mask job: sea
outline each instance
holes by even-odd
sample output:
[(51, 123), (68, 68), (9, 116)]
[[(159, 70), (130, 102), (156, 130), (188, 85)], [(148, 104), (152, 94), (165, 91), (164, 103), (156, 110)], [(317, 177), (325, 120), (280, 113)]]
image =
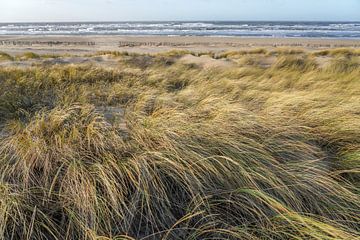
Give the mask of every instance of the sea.
[(282, 22), (252, 21), (214, 21), (184, 22), (171, 21), (167, 22), (89, 22), (27, 23), (0, 23), (0, 35), (151, 35), (174, 36), (228, 36), (251, 37), (276, 38), (324, 38), (347, 39), (360, 39), (360, 22)]

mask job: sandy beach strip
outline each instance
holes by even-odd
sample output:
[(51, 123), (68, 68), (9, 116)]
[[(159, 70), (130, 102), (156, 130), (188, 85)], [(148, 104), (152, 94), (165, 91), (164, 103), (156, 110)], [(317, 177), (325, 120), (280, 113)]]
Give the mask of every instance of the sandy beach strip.
[(332, 48), (342, 48), (347, 47), (356, 48), (360, 48), (360, 40), (334, 39), (276, 38), (252, 38), (230, 37), (212, 37), (178, 36), (171, 37), (169, 36), (121, 36), (99, 35), (95, 36), (91, 35), (73, 36), (25, 36), (0, 36), (0, 50), (12, 54), (19, 54), (25, 52), (33, 52), (41, 54), (87, 54), (99, 51), (123, 51), (143, 53), (153, 53), (167, 51), (175, 49), (180, 50), (188, 50), (198, 52), (210, 51), (217, 52), (254, 48), (263, 48), (294, 47), (309, 50), (314, 50)]

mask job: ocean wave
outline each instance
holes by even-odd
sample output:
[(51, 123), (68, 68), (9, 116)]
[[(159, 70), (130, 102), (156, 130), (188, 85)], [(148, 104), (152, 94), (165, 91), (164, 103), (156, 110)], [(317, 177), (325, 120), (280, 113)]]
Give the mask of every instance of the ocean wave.
[(349, 23), (339, 22), (336, 23), (332, 22), (327, 23), (323, 22), (111, 22), (107, 23), (99, 22), (100, 23), (93, 22), (91, 23), (7, 23), (0, 24), (0, 35), (41, 35), (45, 34), (54, 35), (75, 35), (88, 34), (99, 35), (104, 34), (127, 35), (170, 35), (174, 36), (183, 35), (208, 36), (251, 36), (266, 37), (270, 36), (275, 37), (318, 37), (341, 38), (360, 38), (360, 22), (347, 22)]

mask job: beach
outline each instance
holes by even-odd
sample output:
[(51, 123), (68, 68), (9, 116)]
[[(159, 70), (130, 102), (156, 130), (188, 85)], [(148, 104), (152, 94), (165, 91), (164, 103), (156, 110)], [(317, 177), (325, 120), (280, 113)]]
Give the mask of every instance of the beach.
[(193, 36), (131, 36), (91, 35), (71, 36), (69, 35), (55, 36), (46, 35), (42, 36), (36, 35), (32, 36), (26, 35), (15, 35), (11, 36), (0, 36), (0, 51), (6, 52), (10, 54), (21, 54), (25, 52), (33, 52), (39, 54), (68, 54), (79, 55), (90, 54), (101, 51), (123, 51), (139, 53), (153, 53), (164, 52), (172, 50), (188, 50), (194, 52), (215, 52), (215, 53), (227, 51), (242, 50), (251, 48), (263, 48), (272, 49), (282, 47), (298, 48), (311, 51), (315, 50), (333, 48), (360, 48), (360, 39), (330, 39), (308, 38), (253, 38), (231, 37), (215, 37)]

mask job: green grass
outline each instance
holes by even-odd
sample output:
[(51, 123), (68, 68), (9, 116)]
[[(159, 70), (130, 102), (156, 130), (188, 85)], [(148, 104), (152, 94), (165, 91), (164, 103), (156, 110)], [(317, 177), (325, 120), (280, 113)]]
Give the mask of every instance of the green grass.
[(102, 68), (91, 65), (39, 66), (28, 68), (0, 67), (0, 239), (80, 239), (89, 240), (118, 239), (360, 239), (360, 180), (359, 176), (360, 128), (360, 70), (357, 57), (346, 54), (333, 56), (329, 66), (322, 68), (317, 65), (313, 54), (288, 50), (272, 54), (276, 59), (271, 66), (258, 67), (255, 60), (268, 55), (268, 51), (255, 50), (250, 53), (222, 56), (240, 60), (231, 67), (204, 68), (177, 61), (185, 52), (146, 55), (105, 52), (120, 60), (116, 68)]

